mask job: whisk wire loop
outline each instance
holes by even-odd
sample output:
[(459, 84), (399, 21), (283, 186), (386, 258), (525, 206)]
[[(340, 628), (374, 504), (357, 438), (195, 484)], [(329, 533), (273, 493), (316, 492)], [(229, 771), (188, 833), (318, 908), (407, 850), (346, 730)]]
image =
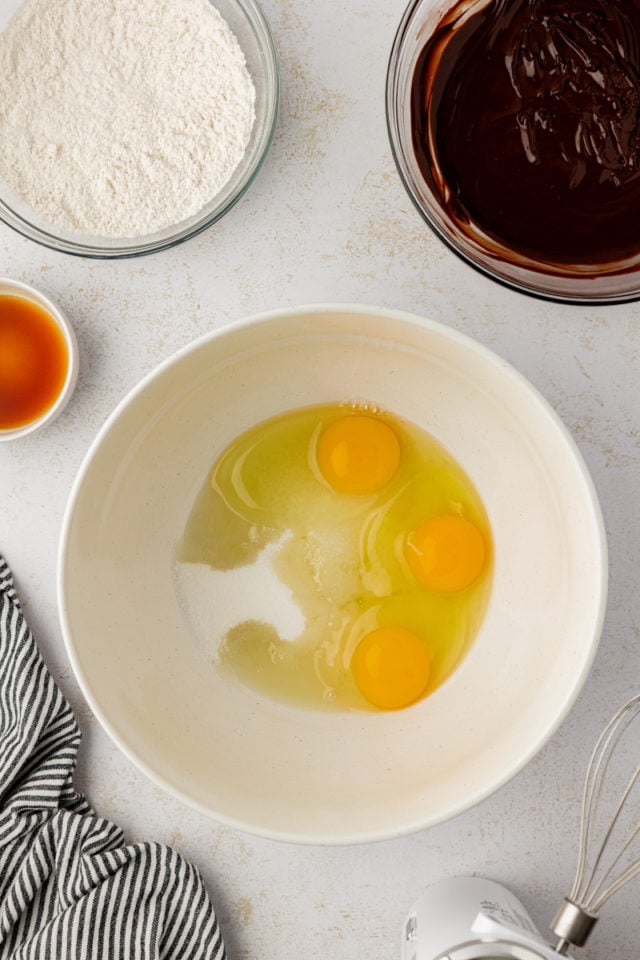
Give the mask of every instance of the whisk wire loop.
[(561, 939), (555, 950), (564, 955), (569, 945), (583, 945), (597, 919), (598, 913), (606, 901), (640, 873), (640, 855), (636, 857), (616, 875), (640, 833), (640, 814), (635, 817), (631, 830), (617, 850), (611, 850), (616, 834), (622, 832), (622, 815), (631, 807), (630, 798), (640, 779), (640, 765), (636, 766), (626, 784), (600, 841), (598, 842), (599, 813), (603, 801), (609, 802), (605, 796), (612, 760), (627, 729), (640, 715), (640, 694), (632, 698), (617, 711), (599, 737), (588, 764), (582, 797), (579, 850), (574, 883), (570, 894), (554, 920), (553, 929)]

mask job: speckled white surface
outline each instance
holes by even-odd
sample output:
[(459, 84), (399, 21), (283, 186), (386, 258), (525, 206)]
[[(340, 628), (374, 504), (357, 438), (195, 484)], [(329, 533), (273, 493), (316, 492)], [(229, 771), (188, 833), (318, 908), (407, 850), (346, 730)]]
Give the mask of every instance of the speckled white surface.
[[(95, 262), (66, 258), (32, 244), (5, 228), (0, 231), (3, 274), (40, 287), (61, 305), (75, 325), (81, 352), (81, 372), (76, 394), (65, 414), (44, 433), (0, 446), (0, 548), (12, 566), (32, 626), (53, 673), (73, 705), (85, 734), (77, 780), (99, 812), (118, 821), (131, 838), (153, 838), (171, 843), (200, 867), (217, 907), (231, 960), (361, 959), (398, 957), (399, 928), (407, 910), (430, 880), (475, 872), (504, 882), (520, 895), (543, 930), (571, 883), (575, 861), (579, 796), (586, 760), (597, 735), (612, 711), (640, 687), (640, 496), (640, 304), (592, 309), (545, 304), (507, 291), (469, 270), (430, 235), (404, 193), (391, 160), (384, 121), (384, 80), (388, 53), (404, 2), (268, 0), (265, 4), (282, 58), (283, 104), (276, 140), (262, 172), (245, 198), (216, 228), (172, 251), (137, 261)], [(155, 788), (113, 746), (85, 706), (66, 659), (57, 618), (55, 588), (57, 540), (66, 499), (77, 468), (96, 431), (113, 407), (145, 373), (198, 335), (247, 314), (279, 306), (326, 300), (366, 302), (415, 311), (470, 334), (509, 360), (541, 390), (572, 431), (592, 473), (603, 508), (610, 550), (610, 594), (602, 641), (590, 679), (567, 721), (531, 764), (496, 795), (453, 821), (404, 839), (367, 846), (328, 849), (290, 846), (244, 836), (208, 821)], [(639, 884), (608, 905), (584, 957), (620, 960), (636, 955), (640, 936)]]

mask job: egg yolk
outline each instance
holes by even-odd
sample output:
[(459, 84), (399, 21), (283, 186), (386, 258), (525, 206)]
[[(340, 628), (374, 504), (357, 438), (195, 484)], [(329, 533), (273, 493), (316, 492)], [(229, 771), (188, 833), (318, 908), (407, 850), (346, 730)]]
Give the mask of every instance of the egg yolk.
[(400, 461), (400, 444), (394, 431), (384, 422), (371, 416), (354, 414), (342, 417), (334, 421), (325, 428), (318, 439), (316, 454), (318, 466), (326, 481), (338, 492), (354, 494), (364, 494), (376, 492), (389, 482), (396, 472)]
[(368, 634), (361, 640), (352, 657), (351, 666), (355, 681), (360, 691), (366, 699), (381, 709), (397, 709), (405, 707), (419, 699), (426, 689), (430, 671), (430, 662), (425, 645), (416, 635), (405, 629), (395, 628), (380, 628)]
[(481, 573), (486, 563), (486, 546), (483, 536), (474, 524), (459, 515), (444, 515), (430, 519), (409, 535), (406, 547), (406, 557), (412, 572), (419, 581), (431, 589), (443, 592), (453, 592), (461, 590), (470, 585)]

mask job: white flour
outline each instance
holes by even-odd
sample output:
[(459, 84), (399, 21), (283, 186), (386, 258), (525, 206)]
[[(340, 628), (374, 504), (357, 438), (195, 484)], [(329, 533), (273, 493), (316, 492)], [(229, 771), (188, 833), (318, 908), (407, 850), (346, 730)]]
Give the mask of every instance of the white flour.
[(240, 162), (246, 148), (254, 121), (255, 90), (235, 35), (207, 0), (27, 0), (0, 38), (0, 173), (11, 189), (52, 225), (105, 237), (134, 237), (154, 232), (196, 214), (220, 191)]

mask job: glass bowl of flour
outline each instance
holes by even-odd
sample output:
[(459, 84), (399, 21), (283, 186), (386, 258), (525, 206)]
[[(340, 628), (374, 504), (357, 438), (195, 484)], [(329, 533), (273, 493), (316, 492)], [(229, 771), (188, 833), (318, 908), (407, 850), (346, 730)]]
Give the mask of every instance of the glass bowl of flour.
[(271, 145), (277, 119), (279, 96), (278, 57), (268, 24), (256, 0), (134, 0), (58, 0), (0, 0), (0, 160), (0, 219), (26, 237), (61, 252), (95, 258), (119, 258), (139, 256), (176, 245), (213, 225), (241, 198), (255, 178)]

